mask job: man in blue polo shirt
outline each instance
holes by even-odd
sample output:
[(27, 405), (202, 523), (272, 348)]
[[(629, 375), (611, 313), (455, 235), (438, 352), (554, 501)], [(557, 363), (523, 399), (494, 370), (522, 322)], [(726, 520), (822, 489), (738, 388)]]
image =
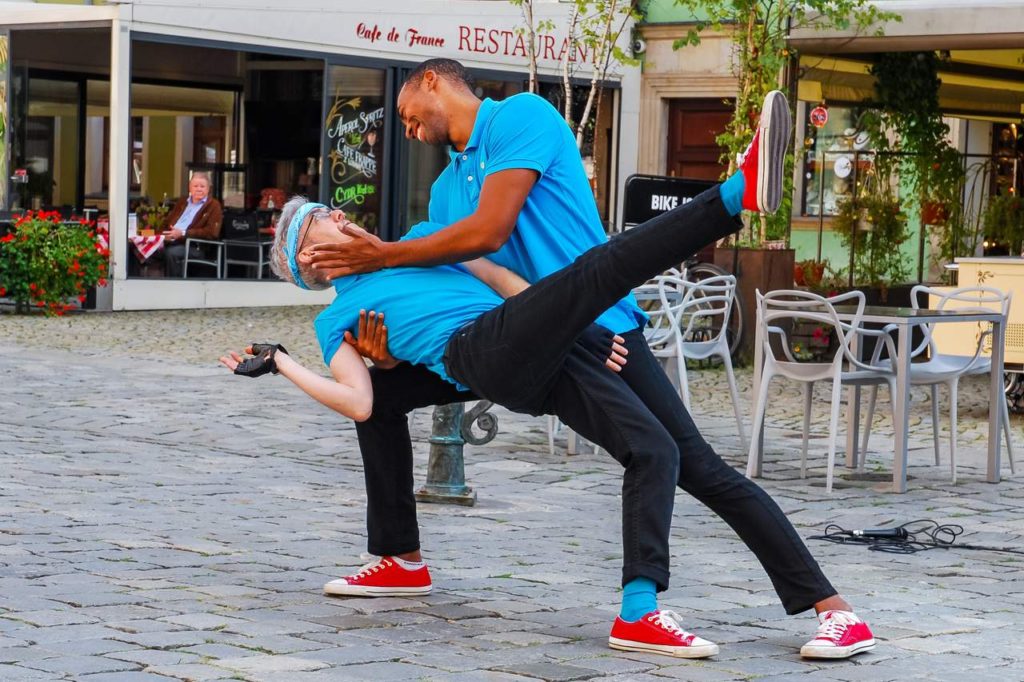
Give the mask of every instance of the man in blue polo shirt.
[[(558, 112), (545, 100), (532, 94), (519, 94), (500, 102), (476, 98), (464, 67), (451, 59), (431, 59), (417, 67), (406, 79), (397, 102), (407, 137), (430, 145), (450, 145), (451, 162), (431, 188), (429, 221), (448, 226), (425, 237), (388, 243), (366, 233), (347, 243), (318, 245), (313, 262), (331, 278), (395, 267), (457, 263), (484, 255), (532, 283), (564, 267), (587, 250), (607, 241), (572, 133)], [(618, 376), (622, 393), (635, 395), (668, 432), (679, 451), (678, 486), (708, 506), (735, 530), (766, 569), (788, 614), (815, 608), (823, 629), (836, 618), (854, 618), (851, 607), (832, 587), (777, 504), (759, 487), (723, 461), (703, 438), (647, 344), (642, 331), (645, 318), (630, 296), (603, 313), (596, 322), (623, 337), (629, 360)], [(422, 562), (412, 487), (412, 461), (406, 414), (419, 407), (472, 399), (417, 365), (404, 364), (392, 370), (373, 372), (375, 403), (372, 419), (357, 425), (367, 484), (369, 552)], [(625, 576), (622, 620), (634, 622), (656, 606), (656, 592), (667, 588), (668, 576), (653, 570)], [(809, 649), (804, 654), (842, 659), (856, 651), (830, 644), (825, 652)], [(593, 370), (606, 372), (595, 358)], [(748, 184), (744, 192), (759, 191)]]

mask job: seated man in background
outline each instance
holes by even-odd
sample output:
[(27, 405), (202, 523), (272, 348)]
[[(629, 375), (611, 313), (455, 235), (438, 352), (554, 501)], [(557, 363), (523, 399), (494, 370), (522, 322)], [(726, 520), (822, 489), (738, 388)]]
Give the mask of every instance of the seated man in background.
[[(220, 238), (222, 222), (222, 207), (216, 199), (209, 196), (211, 183), (208, 174), (201, 172), (195, 172), (189, 181), (188, 194), (177, 201), (165, 220), (163, 235), (166, 240), (164, 252), (167, 274), (171, 277), (182, 277), (185, 257), (185, 241), (186, 237), (215, 240)], [(199, 248), (193, 244), (190, 257), (199, 259), (203, 255)]]

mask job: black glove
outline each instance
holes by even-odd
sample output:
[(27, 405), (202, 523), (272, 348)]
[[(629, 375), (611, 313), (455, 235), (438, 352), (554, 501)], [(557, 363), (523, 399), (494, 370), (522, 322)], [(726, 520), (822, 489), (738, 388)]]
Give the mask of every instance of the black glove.
[(612, 348), (614, 333), (604, 327), (597, 324), (590, 324), (576, 339), (576, 343), (585, 350), (589, 352), (597, 358), (602, 364), (609, 360), (612, 353)]
[(251, 343), (253, 356), (242, 361), (234, 370), (234, 374), (255, 378), (270, 373), (277, 374), (278, 370), (275, 360), (276, 353), (281, 352), (287, 355), (288, 353), (284, 347), (279, 344)]

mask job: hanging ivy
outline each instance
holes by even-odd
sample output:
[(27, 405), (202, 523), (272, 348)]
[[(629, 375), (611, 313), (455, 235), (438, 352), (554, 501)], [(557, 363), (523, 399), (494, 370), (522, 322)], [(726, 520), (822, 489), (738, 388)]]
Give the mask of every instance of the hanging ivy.
[[(875, 92), (879, 114), (869, 127), (876, 151), (884, 152), (877, 156), (879, 177), (892, 178), (898, 169), (911, 192), (904, 204), (922, 209), (930, 204), (941, 206), (942, 210), (927, 213), (943, 217), (933, 227), (939, 230), (941, 255), (946, 261), (961, 253), (956, 236), (963, 217), (961, 193), (965, 177), (961, 156), (955, 147), (948, 142), (949, 126), (944, 123), (939, 101), (941, 59), (936, 52), (895, 52), (879, 54), (869, 71), (875, 78)], [(890, 133), (896, 138), (890, 143)]]

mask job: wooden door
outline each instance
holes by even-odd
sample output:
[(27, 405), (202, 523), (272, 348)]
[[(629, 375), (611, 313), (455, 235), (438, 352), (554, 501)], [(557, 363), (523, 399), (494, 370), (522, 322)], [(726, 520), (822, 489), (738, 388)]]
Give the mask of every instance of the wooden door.
[(720, 99), (674, 99), (669, 101), (669, 119), (667, 165), (666, 174), (670, 176), (717, 181), (727, 169), (727, 165), (720, 162), (723, 150), (714, 139), (724, 131), (732, 114), (733, 102)]

